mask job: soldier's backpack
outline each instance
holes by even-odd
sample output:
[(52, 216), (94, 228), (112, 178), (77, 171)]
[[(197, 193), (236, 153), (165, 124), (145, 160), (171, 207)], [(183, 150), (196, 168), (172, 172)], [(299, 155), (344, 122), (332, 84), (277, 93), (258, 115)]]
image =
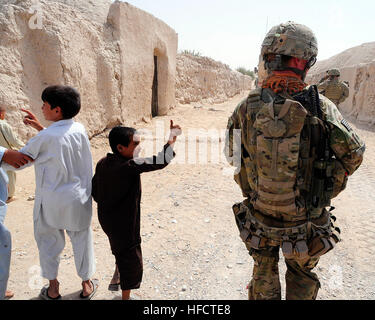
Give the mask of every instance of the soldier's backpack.
[(299, 164), (299, 160), (301, 133), (308, 113), (304, 107), (297, 101), (286, 99), (283, 104), (278, 104), (271, 102), (263, 106), (257, 114), (254, 126), (257, 131), (257, 151), (256, 155), (258, 182), (257, 198), (253, 207), (263, 212), (268, 212), (272, 213), (277, 212), (289, 215), (297, 215), (296, 199), (299, 195), (295, 187), (297, 184), (297, 173)]

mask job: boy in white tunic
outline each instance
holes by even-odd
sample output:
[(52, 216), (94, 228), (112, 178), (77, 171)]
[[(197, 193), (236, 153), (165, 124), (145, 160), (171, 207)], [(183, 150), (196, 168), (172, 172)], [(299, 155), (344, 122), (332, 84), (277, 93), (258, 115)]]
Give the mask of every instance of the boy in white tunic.
[(92, 175), (92, 159), (89, 142), (84, 126), (72, 120), (80, 111), (80, 95), (74, 88), (63, 86), (53, 86), (45, 89), (42, 94), (43, 105), (42, 109), (45, 119), (53, 122), (46, 130), (29, 110), (21, 109), (28, 114), (24, 119), (24, 123), (31, 126), (40, 132), (25, 145), (20, 151), (34, 159), (36, 183), (34, 214), (34, 234), (39, 249), (40, 263), (43, 277), (49, 279), (49, 286), (44, 287), (41, 292), (40, 297), (47, 300), (56, 299), (61, 299), (57, 277), (60, 257), (65, 245), (65, 235), (64, 230), (66, 230), (72, 242), (77, 273), (82, 280), (82, 291), (80, 295), (80, 299), (91, 299), (98, 286), (97, 280), (90, 280), (95, 271), (95, 266), (91, 225), (92, 213), (91, 183)]

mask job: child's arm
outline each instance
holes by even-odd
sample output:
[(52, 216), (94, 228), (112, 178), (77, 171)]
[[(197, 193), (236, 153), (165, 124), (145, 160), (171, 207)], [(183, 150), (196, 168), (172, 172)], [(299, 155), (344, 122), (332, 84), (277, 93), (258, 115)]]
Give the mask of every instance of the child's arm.
[(173, 150), (173, 148), (178, 136), (182, 134), (181, 126), (177, 125), (174, 125), (171, 119), (170, 131), (170, 135), (167, 144), (164, 146), (162, 151), (156, 156), (149, 158), (136, 158), (128, 162), (127, 165), (128, 169), (136, 173), (149, 172), (164, 169), (172, 161), (176, 154)]
[(170, 136), (168, 142), (169, 146), (170, 144), (173, 149), (174, 143), (176, 142), (178, 135), (179, 137), (182, 133), (182, 130), (180, 126), (179, 125), (175, 125), (173, 124), (173, 120), (171, 120), (170, 127)]
[(7, 150), (3, 148), (1, 148), (0, 153), (1, 157), (0, 161), (1, 163), (1, 167), (6, 170), (7, 166), (11, 166), (11, 168), (19, 168), (33, 162), (34, 160), (28, 156), (17, 151), (11, 150)]
[(22, 109), (20, 110), (28, 114), (25, 116), (23, 121), (25, 125), (29, 125), (39, 131), (42, 131), (44, 128), (40, 123), (39, 121), (33, 113), (25, 109)]
[[(44, 147), (45, 143), (47, 146), (49, 142), (46, 137), (46, 136), (42, 134), (38, 134), (27, 142), (27, 143), (19, 152), (31, 160), (30, 162), (25, 164), (13, 167), (5, 164), (3, 167), (5, 171), (15, 171), (24, 169), (34, 164), (33, 162), (39, 157), (40, 153)], [(24, 119), (24, 123), (31, 126), (41, 132), (44, 128), (39, 122), (35, 115), (29, 111), (24, 109), (20, 109), (27, 114)]]
[(20, 148), (19, 152), (24, 155), (28, 158), (31, 159), (31, 162), (13, 168), (13, 167), (9, 165), (5, 165), (3, 166), (4, 170), (9, 171), (16, 171), (24, 169), (34, 164), (34, 160), (36, 160), (39, 156), (45, 145), (48, 145), (49, 142), (47, 137), (41, 133), (39, 133), (39, 134), (29, 140), (25, 146), (21, 149)]

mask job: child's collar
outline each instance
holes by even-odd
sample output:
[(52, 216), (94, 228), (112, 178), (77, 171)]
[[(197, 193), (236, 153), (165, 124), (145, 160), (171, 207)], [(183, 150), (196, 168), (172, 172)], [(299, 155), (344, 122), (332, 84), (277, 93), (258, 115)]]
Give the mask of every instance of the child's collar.
[(72, 119), (65, 119), (61, 120), (54, 122), (50, 125), (50, 127), (53, 126), (53, 127), (57, 126), (61, 126), (71, 124), (75, 123), (74, 122), (74, 120)]

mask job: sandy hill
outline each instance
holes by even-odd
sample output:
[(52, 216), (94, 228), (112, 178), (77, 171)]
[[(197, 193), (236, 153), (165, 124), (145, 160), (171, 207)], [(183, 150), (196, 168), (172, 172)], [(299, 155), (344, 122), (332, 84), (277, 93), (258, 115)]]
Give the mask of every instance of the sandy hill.
[(339, 68), (342, 74), (341, 79), (350, 82), (350, 97), (340, 106), (340, 110), (347, 115), (352, 116), (359, 121), (371, 124), (375, 124), (375, 42), (370, 42), (347, 50), (326, 60), (319, 61), (311, 70), (308, 79), (308, 83), (316, 83), (322, 78), (327, 70), (333, 68)]

